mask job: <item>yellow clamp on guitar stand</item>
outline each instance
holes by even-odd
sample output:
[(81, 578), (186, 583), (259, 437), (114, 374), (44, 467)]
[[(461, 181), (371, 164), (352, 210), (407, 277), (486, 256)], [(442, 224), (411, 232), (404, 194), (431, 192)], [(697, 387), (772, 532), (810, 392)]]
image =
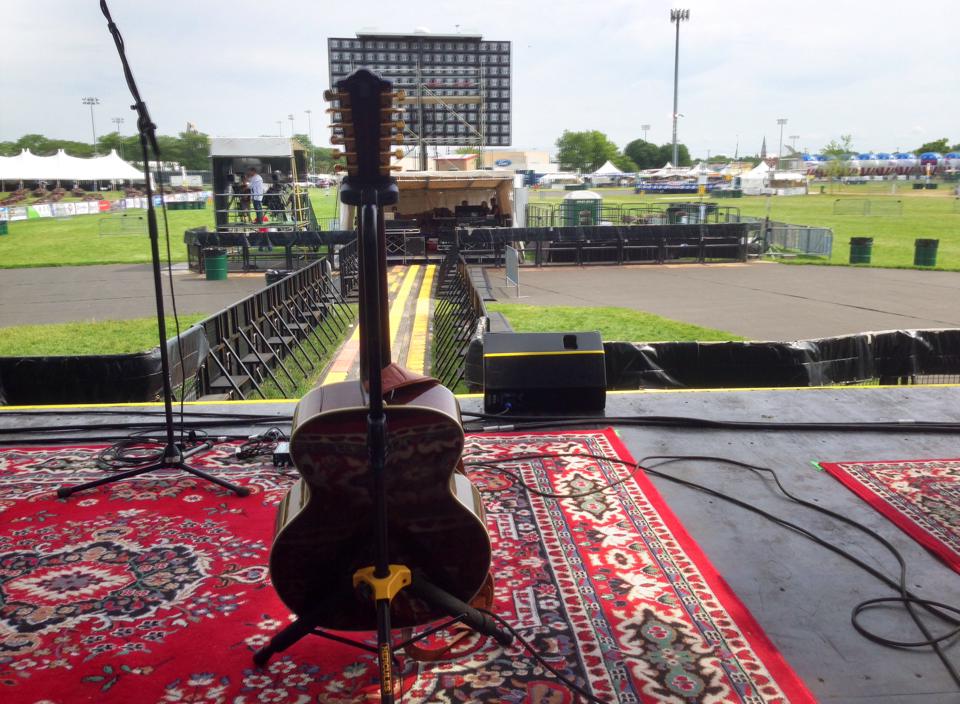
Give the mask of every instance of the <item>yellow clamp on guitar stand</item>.
[(375, 567), (365, 567), (357, 570), (353, 576), (353, 584), (355, 588), (361, 584), (366, 584), (372, 590), (374, 602), (384, 599), (391, 601), (404, 587), (411, 585), (411, 572), (409, 568), (403, 565), (395, 564), (389, 564), (389, 573), (386, 577), (380, 578), (374, 576)]

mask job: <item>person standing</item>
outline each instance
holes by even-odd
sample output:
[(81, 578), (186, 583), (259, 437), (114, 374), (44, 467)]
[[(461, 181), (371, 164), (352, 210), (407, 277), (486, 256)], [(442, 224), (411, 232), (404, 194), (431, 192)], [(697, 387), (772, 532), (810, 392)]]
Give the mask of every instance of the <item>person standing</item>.
[[(258, 173), (256, 168), (250, 167), (247, 171), (247, 183), (256, 215), (255, 222), (259, 225), (264, 222), (264, 217), (263, 202), (264, 192), (263, 179)], [(261, 251), (272, 251), (272, 244), (267, 233), (261, 231), (262, 240), (258, 248)]]
[(263, 180), (254, 167), (250, 167), (247, 171), (247, 182), (256, 215), (256, 224), (263, 224), (263, 207), (262, 203), (264, 194)]

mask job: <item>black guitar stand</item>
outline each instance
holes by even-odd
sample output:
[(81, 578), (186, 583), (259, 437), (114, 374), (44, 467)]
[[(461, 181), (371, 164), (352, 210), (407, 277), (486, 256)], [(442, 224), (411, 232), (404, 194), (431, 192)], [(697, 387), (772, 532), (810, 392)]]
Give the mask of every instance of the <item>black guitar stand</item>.
[(118, 50), (126, 80), (134, 101), (132, 108), (138, 115), (137, 124), (143, 162), (148, 213), (148, 228), (151, 245), (153, 276), (158, 327), (165, 416), (166, 446), (160, 458), (129, 470), (73, 487), (61, 487), (55, 492), (59, 498), (65, 498), (75, 493), (150, 472), (171, 469), (178, 469), (230, 490), (239, 496), (249, 495), (249, 489), (234, 485), (187, 464), (187, 458), (212, 446), (209, 442), (185, 450), (175, 442), (169, 361), (168, 357), (156, 212), (154, 207), (150, 176), (148, 142), (155, 158), (159, 159), (159, 150), (155, 133), (156, 127), (150, 119), (146, 105), (141, 98), (126, 57), (123, 40), (118, 28), (113, 21), (105, 0), (101, 0), (100, 5)]
[[(375, 563), (354, 572), (353, 585), (362, 596), (374, 601), (377, 618), (377, 648), (319, 630), (316, 621), (308, 616), (302, 617), (275, 635), (268, 644), (254, 654), (254, 663), (264, 666), (272, 655), (289, 647), (307, 635), (317, 635), (376, 653), (378, 657), (381, 703), (391, 704), (395, 702), (394, 650), (407, 646), (455, 623), (464, 623), (479, 633), (490, 636), (503, 646), (511, 645), (513, 636), (499, 627), (491, 618), (430, 583), (420, 573), (412, 573), (407, 566), (389, 563), (387, 503), (384, 476), (387, 431), (382, 378), (384, 339), (380, 277), (380, 225), (378, 221), (378, 208), (397, 202), (399, 194), (395, 181), (385, 177), (378, 184), (360, 187), (352, 186), (348, 178), (343, 185), (340, 198), (345, 204), (360, 206), (361, 310), (362, 368), (366, 373), (369, 391), (368, 427), (367, 432), (374, 509)], [(391, 601), (404, 588), (437, 609), (453, 618), (401, 644), (394, 645), (391, 636)], [(361, 68), (343, 81), (362, 83), (376, 97), (378, 112), (380, 89), (384, 82), (369, 71)]]

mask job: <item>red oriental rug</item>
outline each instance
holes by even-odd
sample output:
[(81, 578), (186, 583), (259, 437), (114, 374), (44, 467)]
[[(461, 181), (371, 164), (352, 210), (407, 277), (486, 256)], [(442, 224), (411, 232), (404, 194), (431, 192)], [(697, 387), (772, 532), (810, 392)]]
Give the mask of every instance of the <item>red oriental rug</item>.
[[(185, 475), (148, 475), (58, 500), (54, 488), (99, 477), (95, 447), (20, 449), (0, 452), (0, 699), (7, 704), (136, 703), (212, 702), (221, 704), (355, 702), (376, 698), (376, 665), (371, 654), (310, 636), (276, 657), (261, 671), (250, 658), (290, 616), (270, 587), (266, 568), (277, 504), (297, 476), (262, 461), (238, 462), (232, 445), (220, 445), (192, 462), (253, 490), (245, 499)], [(641, 474), (606, 492), (579, 499), (542, 499), (528, 493), (510, 476), (474, 468), (469, 473), (483, 492), (494, 553), (497, 612), (517, 628), (559, 669), (607, 701), (641, 702), (779, 704), (814, 700)], [(473, 638), (456, 661), (425, 664), (403, 658), (404, 702), (494, 702), (566, 704), (577, 698), (517, 646), (505, 650), (491, 640)], [(612, 431), (471, 437), (466, 454), (504, 462), (528, 483), (545, 490), (582, 492), (628, 475), (624, 465), (582, 457), (510, 461), (511, 456), (533, 453), (596, 454), (610, 458), (628, 455)]]
[(960, 459), (930, 459), (905, 461), (818, 463), (822, 467), (914, 539), (940, 558), (956, 571), (960, 573)]

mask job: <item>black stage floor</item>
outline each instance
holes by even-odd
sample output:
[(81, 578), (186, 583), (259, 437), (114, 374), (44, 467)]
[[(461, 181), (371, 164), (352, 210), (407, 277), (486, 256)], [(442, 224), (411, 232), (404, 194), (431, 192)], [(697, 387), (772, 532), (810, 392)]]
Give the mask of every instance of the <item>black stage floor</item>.
[[(800, 536), (740, 508), (664, 480), (652, 478), (671, 508), (817, 698), (829, 704), (946, 704), (960, 701), (960, 694), (941, 663), (928, 647), (913, 652), (882, 647), (860, 636), (850, 624), (851, 609), (861, 600), (893, 595), (892, 590), (844, 560)], [(620, 433), (636, 459), (649, 455), (716, 455), (775, 468), (789, 491), (854, 519), (880, 533), (898, 548), (907, 561), (910, 588), (925, 598), (959, 604), (960, 577), (832, 477), (810, 465), (812, 461), (861, 461), (959, 457), (958, 435), (950, 433), (804, 431), (710, 430), (622, 427)], [(823, 422), (931, 421), (960, 422), (960, 387), (869, 387), (786, 390), (619, 393), (608, 395), (607, 416), (668, 415), (744, 421)], [(895, 578), (897, 563), (881, 546), (848, 527), (776, 495), (769, 484), (751, 472), (714, 462), (685, 462), (664, 467), (665, 471), (712, 487), (809, 528)], [(0, 427), (8, 440), (37, 438), (34, 428), (84, 426), (136, 418), (141, 407), (115, 407), (122, 415), (96, 415), (85, 409), (52, 409), (38, 415), (23, 415), (10, 408), (0, 412)], [(276, 424), (287, 429), (294, 402), (188, 405), (188, 411), (215, 411), (276, 416)], [(905, 614), (891, 608), (868, 616), (869, 623), (892, 638), (921, 639)], [(956, 666), (960, 666), (960, 645), (955, 637), (944, 649)], [(481, 399), (463, 397), (463, 411), (481, 411)], [(252, 433), (256, 430), (244, 426), (229, 428), (230, 433)], [(80, 434), (101, 435), (106, 432), (89, 427)], [(156, 413), (160, 405), (144, 409)]]

